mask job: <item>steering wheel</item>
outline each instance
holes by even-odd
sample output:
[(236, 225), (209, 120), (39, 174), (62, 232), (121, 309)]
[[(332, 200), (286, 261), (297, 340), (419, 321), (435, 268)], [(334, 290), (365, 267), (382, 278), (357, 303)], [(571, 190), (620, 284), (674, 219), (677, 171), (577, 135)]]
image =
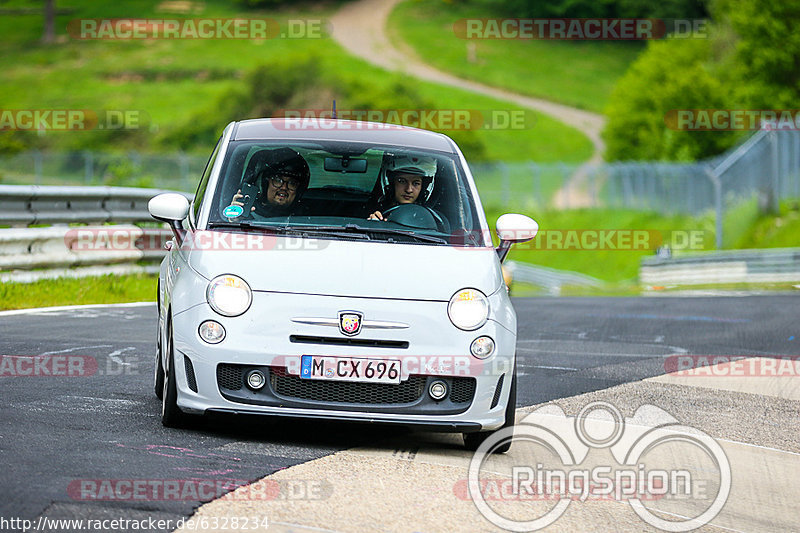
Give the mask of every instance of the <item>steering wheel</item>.
[(384, 211), (383, 214), (387, 221), (410, 227), (445, 232), (445, 224), (441, 216), (434, 210), (426, 206), (411, 203), (413, 204), (399, 204)]

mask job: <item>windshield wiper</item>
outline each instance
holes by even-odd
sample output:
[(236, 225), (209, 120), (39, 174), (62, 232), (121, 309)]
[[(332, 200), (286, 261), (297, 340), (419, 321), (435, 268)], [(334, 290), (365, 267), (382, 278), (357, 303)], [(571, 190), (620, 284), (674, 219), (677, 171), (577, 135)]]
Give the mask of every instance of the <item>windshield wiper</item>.
[[(337, 226), (315, 225), (298, 225), (294, 226), (288, 225), (270, 225), (254, 224), (249, 221), (243, 221), (241, 222), (213, 222), (209, 223), (209, 228), (238, 229), (256, 231), (263, 231), (276, 234), (309, 234), (333, 237), (338, 237), (342, 236), (342, 228)], [(348, 233), (356, 239), (370, 240), (369, 235), (358, 233)]]
[(285, 228), (281, 227), (264, 225), (254, 224), (249, 221), (243, 221), (239, 222), (209, 222), (207, 227), (212, 228), (237, 229), (248, 230), (260, 230), (275, 233), (281, 232)]
[(344, 229), (369, 233), (374, 233), (388, 235), (400, 235), (418, 240), (424, 242), (443, 244), (448, 244), (447, 240), (443, 238), (419, 233), (409, 230), (396, 229), (392, 228), (370, 227), (365, 227), (354, 224), (347, 224)]

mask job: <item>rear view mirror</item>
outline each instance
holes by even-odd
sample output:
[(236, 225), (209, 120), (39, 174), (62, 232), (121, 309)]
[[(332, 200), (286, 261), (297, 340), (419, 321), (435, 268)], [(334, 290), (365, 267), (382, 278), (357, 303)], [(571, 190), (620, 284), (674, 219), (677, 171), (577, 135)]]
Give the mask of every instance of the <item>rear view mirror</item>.
[(158, 220), (168, 222), (176, 238), (177, 244), (181, 244), (185, 235), (185, 232), (180, 223), (187, 217), (190, 207), (189, 201), (184, 195), (176, 193), (163, 193), (152, 198), (148, 203), (148, 210), (152, 217)]
[(500, 243), (496, 251), (502, 263), (508, 253), (512, 244), (532, 240), (538, 232), (538, 224), (531, 218), (527, 216), (519, 214), (505, 214), (498, 218), (496, 225), (496, 230), (497, 234), (500, 239)]
[(352, 173), (364, 173), (367, 169), (367, 159), (352, 159), (347, 156), (341, 158), (331, 157), (326, 157), (324, 160), (324, 170), (331, 172)]
[(158, 220), (169, 222), (176, 221), (181, 221), (188, 215), (189, 207), (189, 203), (186, 197), (180, 194), (174, 193), (164, 193), (156, 196), (151, 199), (148, 204), (148, 210), (152, 217)]

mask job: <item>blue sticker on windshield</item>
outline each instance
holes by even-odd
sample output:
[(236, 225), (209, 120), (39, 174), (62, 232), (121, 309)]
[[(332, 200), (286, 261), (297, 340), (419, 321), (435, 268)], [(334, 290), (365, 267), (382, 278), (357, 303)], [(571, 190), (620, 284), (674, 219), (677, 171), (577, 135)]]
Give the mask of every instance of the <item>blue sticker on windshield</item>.
[(241, 216), (243, 212), (243, 207), (236, 205), (228, 205), (223, 211), (223, 215), (226, 217), (233, 218)]

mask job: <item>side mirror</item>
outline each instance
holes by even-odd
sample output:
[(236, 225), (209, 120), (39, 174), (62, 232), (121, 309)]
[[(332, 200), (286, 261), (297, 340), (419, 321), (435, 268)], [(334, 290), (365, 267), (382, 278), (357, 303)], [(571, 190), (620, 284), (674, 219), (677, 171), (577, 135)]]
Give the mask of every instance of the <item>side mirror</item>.
[(500, 240), (500, 245), (495, 249), (502, 263), (510, 250), (512, 244), (529, 241), (535, 238), (539, 228), (537, 222), (527, 216), (519, 214), (505, 214), (498, 218), (496, 225), (496, 232)]
[(190, 206), (188, 199), (183, 195), (175, 193), (163, 193), (152, 198), (148, 204), (148, 210), (152, 217), (161, 221), (167, 222), (175, 235), (177, 244), (182, 244), (185, 235), (185, 231), (180, 224), (187, 217)]

